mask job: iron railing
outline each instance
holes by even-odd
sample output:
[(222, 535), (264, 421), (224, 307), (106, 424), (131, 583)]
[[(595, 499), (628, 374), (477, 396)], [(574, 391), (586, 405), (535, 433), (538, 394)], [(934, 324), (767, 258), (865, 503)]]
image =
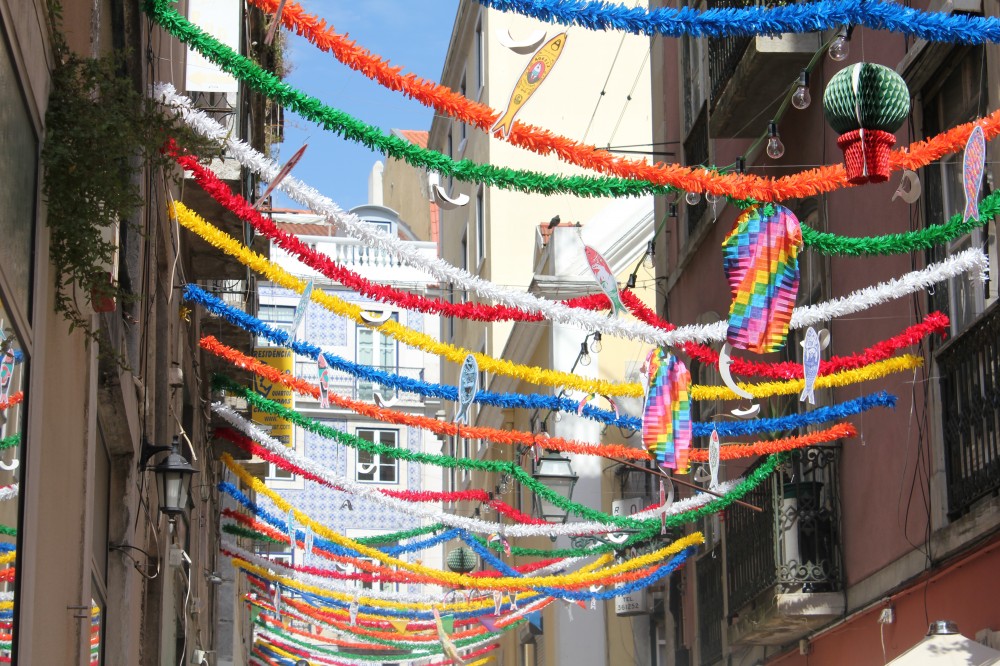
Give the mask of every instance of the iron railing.
[(768, 480), (748, 494), (748, 501), (765, 509), (760, 513), (736, 506), (726, 511), (727, 578), (730, 613), (737, 612), (766, 590), (772, 588), (778, 593), (804, 592), (809, 593), (837, 591), (843, 588), (839, 531), (839, 445), (803, 448), (792, 452), (787, 463)]
[(1000, 361), (1000, 302), (994, 302), (969, 328), (942, 348), (936, 356), (940, 379), (946, 477), (949, 517), (955, 517), (965, 512), (977, 500), (1000, 489)]
[(726, 511), (725, 522), (727, 557), (727, 580), (730, 614), (742, 608), (761, 592), (774, 584), (776, 571), (774, 555), (774, 532), (773, 481), (769, 480), (762, 483), (748, 493), (744, 499), (749, 503), (762, 508), (764, 512), (756, 512), (735, 504)]
[(722, 626), (724, 597), (723, 599), (723, 562), (721, 546), (716, 546), (712, 551), (699, 559), (697, 563), (698, 627), (701, 666), (708, 666), (723, 658)]
[[(722, 38), (708, 38), (709, 89), (709, 108), (714, 111), (718, 99), (728, 83), (735, 73), (738, 65), (753, 38), (749, 36), (735, 36)], [(751, 0), (707, 0), (706, 5), (707, 9), (740, 8), (759, 4)]]

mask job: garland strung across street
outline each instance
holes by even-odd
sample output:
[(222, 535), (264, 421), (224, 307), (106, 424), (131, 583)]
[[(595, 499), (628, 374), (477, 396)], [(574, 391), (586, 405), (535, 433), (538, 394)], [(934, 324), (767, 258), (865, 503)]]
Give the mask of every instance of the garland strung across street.
[(484, 6), (546, 21), (595, 30), (615, 30), (641, 35), (712, 37), (743, 36), (778, 36), (784, 33), (818, 32), (850, 25), (903, 34), (929, 41), (975, 44), (1000, 42), (1000, 21), (996, 18), (941, 12), (930, 12), (882, 0), (823, 0), (807, 3), (775, 6), (761, 5), (702, 10), (666, 7), (649, 9), (599, 0), (477, 0)]
[[(544, 319), (577, 325), (589, 330), (666, 345), (683, 344), (685, 340), (660, 340), (655, 332), (619, 318), (612, 318), (537, 297), (524, 291), (496, 285), (436, 257), (429, 257), (400, 240), (365, 224), (355, 216), (344, 213), (333, 201), (289, 175), (277, 188), (317, 213), (325, 216), (340, 229), (369, 246), (394, 254), (407, 264), (425, 271), (435, 277), (477, 294), (487, 300), (513, 306), (528, 312), (542, 313)], [(190, 100), (178, 95), (169, 84), (157, 84), (153, 95), (163, 103), (178, 110), (190, 128), (206, 138), (225, 142), (227, 153), (266, 181), (273, 180), (281, 170), (281, 166), (243, 143), (231, 138), (228, 131), (202, 111), (192, 108)], [(724, 329), (722, 338), (716, 335), (700, 342), (724, 340)], [(989, 263), (980, 261), (980, 271)], [(943, 264), (950, 267), (954, 270), (954, 264)], [(934, 283), (926, 283), (921, 289)], [(803, 325), (811, 325), (822, 320)]]

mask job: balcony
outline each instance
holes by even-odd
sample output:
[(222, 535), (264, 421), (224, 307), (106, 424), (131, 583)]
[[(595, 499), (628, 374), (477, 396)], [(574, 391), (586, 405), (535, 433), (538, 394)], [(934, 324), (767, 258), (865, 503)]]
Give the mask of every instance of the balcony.
[(842, 614), (844, 609), (839, 542), (839, 446), (820, 446), (794, 451), (787, 465), (749, 495), (748, 501), (764, 508), (761, 514), (738, 506), (726, 511), (726, 552), (730, 626), (728, 631), (729, 645), (781, 645), (797, 640)]
[[(422, 271), (400, 261), (396, 254), (377, 247), (371, 247), (356, 239), (336, 236), (321, 239), (314, 237), (303, 238), (303, 240), (339, 265), (347, 267), (368, 278), (376, 279), (381, 282), (416, 283), (423, 284), (436, 281)], [(276, 246), (271, 249), (271, 259), (282, 266), (295, 266), (294, 274), (319, 280), (322, 276), (318, 272), (299, 264), (295, 256)], [(437, 251), (436, 243), (414, 241), (407, 243), (427, 257), (436, 257)], [(287, 224), (286, 229), (292, 226)]]
[(936, 354), (941, 392), (942, 422), (949, 517), (953, 519), (968, 511), (975, 502), (1000, 490), (1000, 386), (997, 379), (1000, 375), (1000, 302), (994, 302), (965, 332), (945, 344)]
[[(422, 395), (403, 391), (360, 379), (345, 373), (331, 372), (334, 394), (357, 401), (374, 403), (374, 393), (378, 393), (384, 402), (398, 400), (395, 406), (421, 406), (424, 400)], [(423, 381), (425, 369), (418, 367), (374, 366), (376, 370), (416, 380)], [(318, 384), (318, 370), (315, 362), (296, 362), (295, 372), (296, 376), (314, 384)], [(298, 404), (312, 399), (300, 396), (296, 399)]]
[[(802, 34), (785, 34), (778, 37), (742, 37), (712, 38), (708, 39), (710, 131), (713, 138), (754, 138), (763, 134), (772, 115), (767, 108), (785, 93), (821, 45), (821, 35), (814, 33)], [(751, 0), (707, 0), (707, 9), (739, 8), (762, 3)]]
[[(204, 280), (197, 283), (201, 288), (222, 300), (229, 306), (253, 316), (257, 315), (258, 304), (256, 280), (252, 278), (249, 282), (245, 280)], [(254, 338), (250, 333), (221, 317), (205, 313), (201, 320), (201, 334), (215, 336), (219, 341), (248, 355), (252, 355), (255, 344)], [(226, 374), (238, 381), (249, 384), (251, 377), (249, 373), (239, 369), (230, 363), (212, 354), (205, 352), (202, 356), (207, 379), (215, 372)]]

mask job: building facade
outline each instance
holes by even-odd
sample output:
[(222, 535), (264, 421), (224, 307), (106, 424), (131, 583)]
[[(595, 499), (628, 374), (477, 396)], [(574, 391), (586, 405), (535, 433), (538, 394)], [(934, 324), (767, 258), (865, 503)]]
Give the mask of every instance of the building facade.
[[(196, 82), (183, 49), (151, 27), (136, 3), (0, 1), (0, 74), (5, 99), (0, 105), (1, 223), (6, 234), (0, 280), (5, 365), (2, 486), (3, 555), (8, 559), (0, 602), (0, 647), (8, 664), (88, 664), (245, 663), (242, 625), (250, 623), (237, 604), (238, 584), (219, 573), (217, 483), (223, 476), (209, 432), (207, 364), (196, 344), (208, 318), (184, 305), (180, 289), (185, 282), (239, 285), (241, 307), (257, 311), (252, 281), (233, 263), (208, 254), (168, 219), (167, 200), (181, 200), (230, 231), (242, 224), (222, 217), (188, 188), (181, 194), (182, 173), (140, 151), (112, 157), (97, 144), (66, 173), (120, 175), (112, 189), (130, 182), (138, 199), (134, 212), (97, 232), (115, 251), (93, 269), (121, 288), (114, 296), (89, 291), (70, 279), (60, 291), (56, 248), (60, 243), (50, 197), (43, 196), (46, 156), (75, 149), (66, 140), (67, 63), (117, 55), (101, 71), (103, 89), (84, 89), (82, 104), (95, 103), (125, 134), (142, 120), (136, 115), (112, 116), (111, 89), (128, 89), (138, 100), (156, 82), (170, 82), (227, 121), (237, 135), (262, 148), (265, 142), (263, 102), (216, 72), (213, 84)], [(179, 454), (197, 469), (178, 516), (167, 519), (151, 468), (161, 464), (174, 440)], [(218, 12), (232, 45), (245, 53), (263, 36), (264, 20), (238, 3), (185, 3), (191, 14)], [(256, 184), (222, 158), (213, 165), (236, 191), (251, 195)], [(69, 134), (84, 142), (95, 128), (70, 123)], [(249, 352), (253, 340), (235, 335), (228, 342)], [(57, 118), (63, 123), (63, 135), (52, 131)], [(64, 312), (76, 312), (76, 328)]]
[[(963, 634), (987, 643), (998, 625), (995, 582), (981, 575), (996, 564), (1000, 522), (996, 494), (1000, 478), (995, 392), (998, 307), (996, 282), (978, 283), (963, 276), (927, 290), (827, 324), (832, 342), (826, 354), (849, 355), (896, 334), (936, 310), (951, 317), (947, 339), (933, 335), (917, 349), (926, 363), (916, 373), (818, 393), (818, 404), (832, 404), (884, 389), (898, 396), (897, 409), (854, 416), (859, 438), (804, 450), (750, 498), (764, 514), (736, 507), (701, 526), (709, 540), (699, 558), (673, 577), (664, 609), (668, 629), (661, 664), (803, 664), (886, 663), (921, 640), (931, 620), (954, 620)], [(659, 40), (654, 51), (654, 141), (677, 142), (685, 165), (737, 165), (742, 156), (751, 175), (780, 176), (843, 159), (835, 134), (825, 121), (821, 101), (826, 82), (843, 67), (864, 60), (888, 66), (904, 78), (913, 98), (910, 118), (896, 135), (898, 149), (998, 108), (997, 49), (936, 44), (858, 28), (850, 35), (847, 59), (836, 62), (824, 51), (837, 33), (744, 38)], [(961, 153), (947, 156), (917, 171), (924, 192), (913, 205), (893, 196), (901, 177), (895, 172), (888, 182), (784, 202), (804, 224), (850, 237), (899, 232), (942, 223), (961, 210)], [(740, 212), (731, 204), (702, 197), (684, 204), (674, 233), (659, 240), (657, 272), (666, 284), (667, 304), (660, 313), (675, 323), (718, 321), (728, 316), (729, 292), (722, 270), (720, 245)], [(800, 256), (799, 304), (817, 303), (905, 273), (968, 247), (981, 247), (997, 267), (995, 227), (988, 225), (932, 251), (886, 257), (826, 257), (806, 248)], [(804, 69), (810, 69), (811, 106), (791, 108), (776, 118), (785, 155), (771, 160), (759, 142)], [(802, 331), (794, 331), (785, 350), (765, 358), (801, 362)], [(693, 417), (705, 420), (726, 412), (732, 405), (700, 403)], [(717, 368), (692, 365), (696, 383), (720, 383)], [(809, 409), (791, 397), (768, 406), (781, 414)], [(985, 195), (995, 175), (995, 146), (988, 149)], [(990, 4), (970, 3), (954, 10), (993, 13)], [(729, 479), (747, 470), (731, 464), (725, 467)], [(705, 9), (730, 5), (710, 1)], [(929, 10), (951, 9), (934, 2)], [(670, 204), (658, 199), (658, 212)]]

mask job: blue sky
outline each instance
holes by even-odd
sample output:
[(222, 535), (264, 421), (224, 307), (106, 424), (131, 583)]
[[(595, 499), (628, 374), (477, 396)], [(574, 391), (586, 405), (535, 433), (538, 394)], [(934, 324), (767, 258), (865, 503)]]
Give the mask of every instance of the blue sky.
[[(439, 81), (459, 0), (336, 0), (324, 2), (313, 0), (301, 2), (308, 13), (324, 18), (334, 31), (347, 34), (361, 46), (403, 68), (403, 73), (413, 73), (433, 81)], [(386, 132), (392, 129), (429, 130), (433, 114), (431, 110), (397, 92), (392, 92), (341, 64), (329, 54), (320, 51), (300, 37), (286, 33), (289, 43), (288, 58), (293, 69), (286, 80), (293, 86)], [(282, 163), (306, 142), (309, 147), (293, 173), (328, 196), (345, 209), (366, 203), (368, 174), (373, 164), (383, 157), (360, 145), (345, 141), (294, 114), (286, 112), (284, 143), (275, 151), (275, 158)], [(302, 208), (280, 193), (275, 196), (275, 206)]]

